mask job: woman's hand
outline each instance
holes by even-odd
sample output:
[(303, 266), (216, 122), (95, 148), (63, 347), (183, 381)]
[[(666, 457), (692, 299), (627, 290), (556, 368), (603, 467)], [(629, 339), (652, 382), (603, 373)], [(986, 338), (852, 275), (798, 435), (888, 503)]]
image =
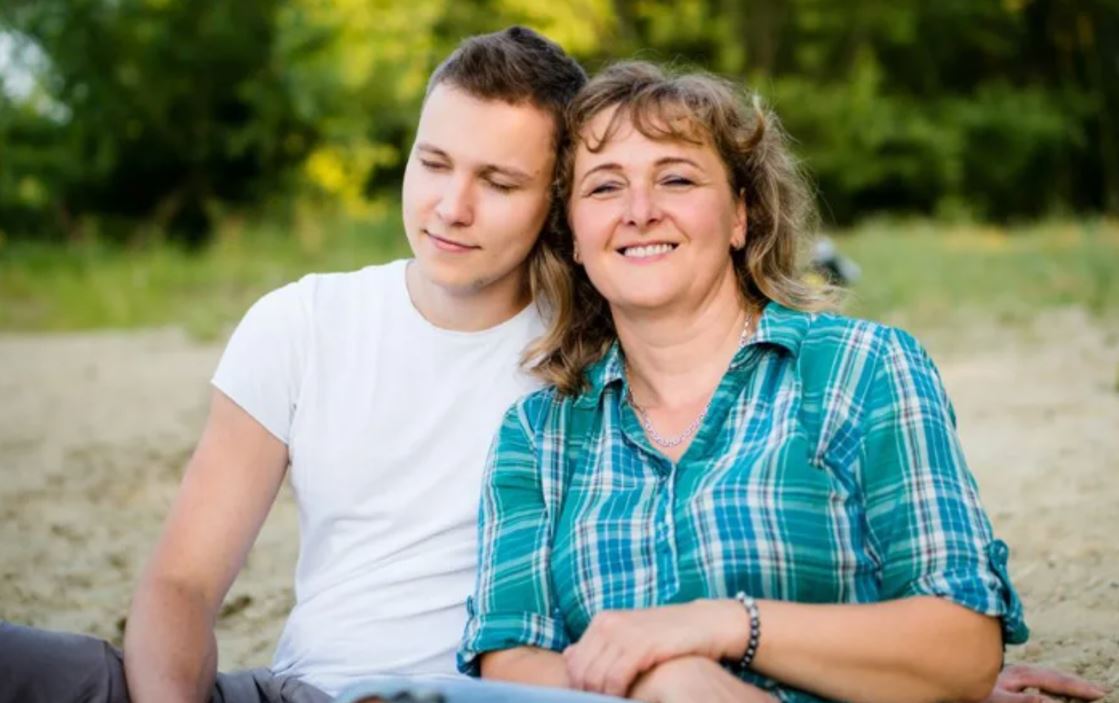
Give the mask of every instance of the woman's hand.
[(652, 703), (693, 703), (698, 700), (707, 703), (775, 703), (777, 699), (765, 692), (742, 681), (725, 670), (711, 659), (697, 656), (688, 656), (669, 660), (655, 667), (638, 679), (629, 695), (630, 699)]
[(638, 676), (669, 660), (692, 655), (716, 661), (728, 656), (725, 642), (744, 637), (749, 630), (749, 616), (735, 601), (698, 600), (687, 604), (636, 610), (605, 611), (595, 616), (579, 642), (567, 648), (564, 655), (570, 685), (574, 688), (624, 697)]

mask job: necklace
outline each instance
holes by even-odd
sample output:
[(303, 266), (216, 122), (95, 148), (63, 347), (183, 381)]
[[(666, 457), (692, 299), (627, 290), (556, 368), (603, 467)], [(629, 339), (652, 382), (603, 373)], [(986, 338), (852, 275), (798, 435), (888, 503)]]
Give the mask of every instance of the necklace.
[[(635, 401), (631, 390), (627, 385), (626, 400), (637, 413), (640, 423), (649, 438), (657, 445), (663, 448), (672, 448), (678, 446), (694, 435), (704, 420), (710, 408), (713, 397), (709, 398), (701, 412), (685, 429), (681, 434), (670, 437), (663, 436), (655, 428), (647, 411)], [(739, 340), (737, 349), (740, 350), (747, 344), (750, 320), (751, 316), (747, 315)]]

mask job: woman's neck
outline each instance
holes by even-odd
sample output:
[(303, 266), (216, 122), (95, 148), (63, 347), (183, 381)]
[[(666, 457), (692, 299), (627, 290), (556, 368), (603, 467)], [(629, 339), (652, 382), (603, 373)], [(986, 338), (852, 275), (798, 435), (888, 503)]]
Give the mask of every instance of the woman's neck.
[[(613, 310), (615, 326), (625, 356), (631, 392), (636, 402), (648, 409), (670, 409), (706, 404), (739, 347), (748, 323), (747, 309), (738, 290), (732, 269), (707, 296), (694, 306), (654, 313)], [(756, 321), (750, 316), (750, 329)]]

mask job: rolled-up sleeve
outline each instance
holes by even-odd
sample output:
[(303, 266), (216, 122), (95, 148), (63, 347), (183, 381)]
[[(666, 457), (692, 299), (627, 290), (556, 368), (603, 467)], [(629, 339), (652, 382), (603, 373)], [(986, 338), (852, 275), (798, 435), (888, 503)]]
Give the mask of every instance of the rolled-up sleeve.
[(993, 537), (991, 525), (981, 504), (975, 480), (968, 469), (957, 434), (954, 413), (936, 369), (926, 352), (909, 334), (892, 329), (885, 332), (884, 349), (871, 380), (864, 407), (866, 430), (861, 467), (871, 545), (881, 562), (882, 597), (886, 599), (923, 595), (942, 597), (977, 612), (1002, 619), (1004, 643), (1022, 643), (1029, 637), (1022, 606), (1007, 573), (1008, 546)]
[(486, 652), (528, 645), (561, 652), (569, 643), (562, 621), (555, 617), (549, 574), (549, 567), (554, 515), (545, 495), (536, 447), (527, 420), (526, 400), (520, 402), (508, 411), (490, 450), (484, 479), (479, 516), (479, 567), (474, 597), (467, 601), (468, 618), (458, 656), (459, 671), (475, 676), (480, 675), (479, 656)]

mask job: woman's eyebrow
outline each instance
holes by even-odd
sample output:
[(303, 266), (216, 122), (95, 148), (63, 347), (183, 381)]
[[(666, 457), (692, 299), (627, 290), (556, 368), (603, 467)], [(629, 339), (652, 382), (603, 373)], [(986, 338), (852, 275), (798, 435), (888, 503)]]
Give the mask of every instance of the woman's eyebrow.
[[(667, 156), (656, 160), (653, 165), (658, 168), (668, 165), (687, 165), (702, 171), (704, 169), (698, 163), (691, 159), (685, 157), (673, 156)], [(624, 170), (620, 164), (613, 162), (606, 162), (608, 163), (599, 164), (587, 171), (579, 180), (580, 185), (589, 177), (597, 172), (606, 171), (614, 172)]]
[(674, 165), (680, 164), (689, 165), (697, 169), (702, 170), (702, 167), (696, 162), (690, 159), (683, 157), (664, 157), (655, 161), (655, 166)]
[(596, 173), (602, 171), (621, 171), (622, 169), (621, 164), (610, 162), (597, 165), (586, 172), (580, 179), (580, 184), (582, 184), (587, 178)]

